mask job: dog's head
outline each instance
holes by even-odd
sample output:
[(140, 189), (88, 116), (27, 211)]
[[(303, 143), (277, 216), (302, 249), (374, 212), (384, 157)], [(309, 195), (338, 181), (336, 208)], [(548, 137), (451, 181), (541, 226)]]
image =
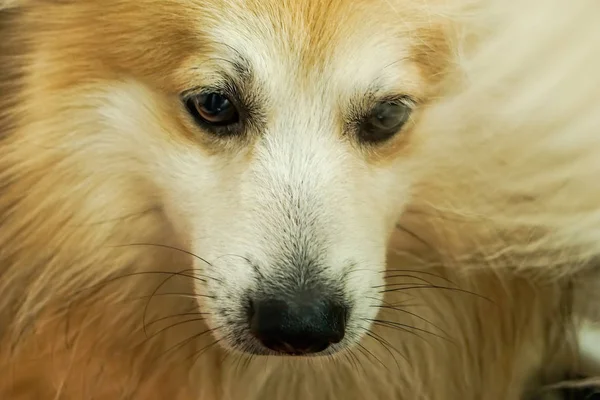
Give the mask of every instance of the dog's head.
[(133, 193), (122, 185), (139, 185), (138, 202), (145, 196), (158, 204), (194, 258), (195, 288), (211, 329), (225, 346), (257, 354), (330, 354), (357, 341), (368, 330), (380, 304), (387, 242), (411, 190), (412, 161), (419, 150), (419, 139), (412, 131), (448, 58), (444, 24), (433, 11), (404, 0), (283, 0), (67, 1), (31, 0), (25, 8), (30, 50), (23, 90), (27, 113), (35, 128), (19, 134), (63, 154), (72, 172), (62, 178), (62, 189), (74, 191), (97, 180), (107, 196), (84, 199), (86, 206), (104, 210), (127, 207), (125, 201), (105, 192), (112, 186), (115, 193)]

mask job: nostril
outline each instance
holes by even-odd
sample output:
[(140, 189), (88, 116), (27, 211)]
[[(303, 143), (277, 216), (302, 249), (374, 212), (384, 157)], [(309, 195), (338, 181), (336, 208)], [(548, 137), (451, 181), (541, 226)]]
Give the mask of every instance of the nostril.
[(317, 353), (325, 350), (331, 345), (340, 342), (344, 339), (347, 308), (332, 302), (313, 299), (309, 301), (293, 298), (287, 301), (272, 299), (250, 302), (248, 309), (248, 314), (250, 321), (250, 329), (253, 335), (266, 347), (275, 351), (287, 354), (300, 354)]

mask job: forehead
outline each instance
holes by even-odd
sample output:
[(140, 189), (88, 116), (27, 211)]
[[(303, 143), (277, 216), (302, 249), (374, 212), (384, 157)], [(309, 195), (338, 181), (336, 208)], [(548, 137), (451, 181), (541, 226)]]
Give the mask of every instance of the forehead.
[[(233, 0), (225, 2), (221, 0), (210, 0), (202, 5), (203, 11), (198, 14), (199, 29), (219, 40), (224, 39), (241, 47), (251, 45), (255, 48), (260, 42), (265, 45), (262, 49), (264, 53), (277, 52), (297, 55), (304, 58), (307, 63), (312, 62), (318, 65), (334, 48), (348, 44), (348, 37), (355, 37), (387, 30), (381, 26), (377, 30), (377, 25), (386, 22), (382, 8), (389, 8), (389, 3), (383, 0)], [(387, 26), (388, 34), (393, 33), (388, 30), (393, 26)]]
[(359, 95), (376, 85), (392, 92), (401, 92), (419, 98), (430, 80), (439, 75), (448, 57), (445, 23), (433, 4), (444, 0), (247, 0), (91, 0), (87, 1), (71, 0), (28, 0), (34, 4), (29, 31), (47, 30), (47, 34), (35, 37), (57, 50), (52, 54), (69, 54), (68, 58), (52, 58), (52, 62), (68, 62), (69, 73), (61, 77), (61, 82), (68, 83), (89, 79), (95, 74), (122, 72), (145, 79), (174, 93), (205, 85), (225, 72), (232, 75), (248, 68), (263, 87), (274, 92), (293, 82), (304, 90), (319, 87), (322, 92), (333, 84), (332, 92), (343, 90), (354, 91)]
[(403, 91), (418, 97), (422, 93), (417, 93), (422, 86), (416, 77), (420, 74), (417, 54), (423, 42), (425, 30), (433, 31), (431, 16), (415, 7), (413, 2), (398, 0), (211, 0), (200, 3), (178, 3), (197, 12), (188, 13), (192, 29), (200, 35), (205, 45), (204, 51), (190, 54), (183, 63), (193, 75), (201, 70), (205, 76), (212, 70), (223, 70), (235, 74), (237, 69), (251, 69), (253, 75), (264, 84), (270, 82), (276, 86), (294, 80), (307, 89), (315, 85), (337, 85), (348, 90), (361, 91), (383, 88), (394, 92)]

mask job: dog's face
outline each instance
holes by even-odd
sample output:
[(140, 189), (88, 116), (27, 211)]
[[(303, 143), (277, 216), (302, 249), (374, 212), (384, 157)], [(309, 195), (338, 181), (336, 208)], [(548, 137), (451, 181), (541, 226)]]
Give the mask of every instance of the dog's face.
[[(118, 193), (132, 192), (117, 186), (138, 179), (148, 188), (144, 195), (155, 200), (194, 257), (195, 290), (210, 327), (223, 346), (258, 354), (330, 354), (358, 341), (368, 329), (380, 305), (387, 240), (409, 196), (412, 175), (411, 162), (420, 147), (412, 129), (447, 56), (442, 29), (428, 12), (402, 0), (215, 0), (59, 2), (36, 0), (28, 23), (42, 32), (34, 37), (34, 62), (26, 90), (33, 118), (54, 126), (52, 139), (37, 136), (36, 141), (52, 140), (53, 148), (68, 148), (70, 160), (86, 182), (95, 180), (94, 171), (109, 170), (132, 177), (110, 183)], [(99, 208), (116, 207), (97, 198), (85, 200)]]

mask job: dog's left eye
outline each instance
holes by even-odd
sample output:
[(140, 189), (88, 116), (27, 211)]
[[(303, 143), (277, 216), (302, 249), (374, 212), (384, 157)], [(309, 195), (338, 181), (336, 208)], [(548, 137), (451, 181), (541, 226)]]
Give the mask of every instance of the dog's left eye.
[(361, 141), (374, 144), (386, 141), (399, 132), (404, 125), (408, 120), (411, 114), (412, 110), (410, 106), (401, 102), (382, 102), (373, 108), (371, 112), (363, 122), (359, 134)]

